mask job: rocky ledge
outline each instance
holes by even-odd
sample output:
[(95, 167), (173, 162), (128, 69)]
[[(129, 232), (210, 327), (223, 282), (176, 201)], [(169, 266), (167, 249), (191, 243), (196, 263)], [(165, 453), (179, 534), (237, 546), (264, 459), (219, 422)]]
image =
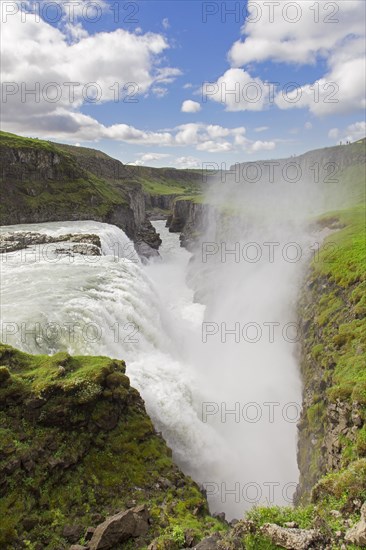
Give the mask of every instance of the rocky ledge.
[(82, 254), (101, 255), (101, 242), (99, 236), (92, 234), (67, 234), (59, 236), (53, 236), (44, 234), (37, 232), (23, 232), (18, 231), (14, 232), (8, 232), (0, 234), (0, 253), (8, 253), (27, 248), (31, 246), (62, 242), (79, 243), (70, 247), (60, 247), (55, 249), (55, 253), (68, 254), (75, 253)]
[(25, 354), (7, 345), (0, 345), (0, 494), (0, 549), (64, 550), (74, 543), (94, 549), (123, 549), (127, 539), (130, 548), (142, 548), (154, 543), (159, 548), (175, 548), (175, 538), (189, 536), (192, 543), (199, 540), (214, 530), (224, 529), (224, 524), (209, 515), (206, 498), (198, 486), (173, 463), (171, 451), (153, 426), (139, 393), (130, 386), (124, 362), (103, 357), (74, 357), (62, 351), (53, 356)]

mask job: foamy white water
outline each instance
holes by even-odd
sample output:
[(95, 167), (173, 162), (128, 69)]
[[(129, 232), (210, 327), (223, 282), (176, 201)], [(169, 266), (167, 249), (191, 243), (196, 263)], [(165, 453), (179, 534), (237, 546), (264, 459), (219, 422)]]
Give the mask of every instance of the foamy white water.
[[(300, 403), (301, 391), (294, 345), (279, 339), (271, 344), (264, 340), (256, 344), (230, 341), (230, 335), (224, 345), (218, 337), (208, 337), (206, 344), (202, 340), (202, 323), (228, 321), (285, 322), (296, 318), (294, 308), (298, 287), (299, 272), (289, 263), (259, 264), (254, 268), (243, 264), (229, 269), (220, 262), (211, 269), (207, 286), (216, 285), (206, 307), (193, 301), (193, 289), (187, 286), (186, 277), (191, 254), (179, 246), (179, 236), (168, 232), (164, 222), (153, 222), (163, 240), (160, 260), (143, 265), (134, 253), (132, 244), (121, 230), (111, 225), (94, 222), (54, 222), (10, 227), (1, 230), (30, 230), (55, 235), (70, 233), (92, 233), (100, 235), (103, 255), (99, 257), (56, 256), (52, 247), (40, 246), (4, 255), (1, 261), (2, 281), (2, 340), (28, 352), (49, 354), (63, 349), (75, 354), (102, 355), (125, 359), (131, 382), (141, 393), (156, 427), (165, 437), (179, 465), (197, 481), (206, 485), (212, 511), (225, 511), (229, 517), (239, 517), (255, 503), (289, 504), (298, 476), (296, 461), (296, 424), (283, 418), (282, 409), (290, 402)], [(254, 423), (256, 408), (250, 408), (250, 403), (258, 403), (262, 417)], [(297, 411), (287, 410), (290, 417)]]
[[(190, 256), (183, 250), (177, 262), (174, 257), (174, 248), (180, 252), (177, 234), (172, 236), (170, 245), (166, 247), (167, 262), (149, 266), (142, 265), (124, 232), (111, 225), (94, 222), (49, 223), (3, 227), (2, 230), (37, 231), (52, 235), (71, 233), (95, 233), (101, 237), (103, 255), (99, 257), (73, 257), (54, 255), (54, 245), (38, 245), (25, 250), (7, 254), (1, 258), (2, 286), (2, 341), (32, 353), (53, 353), (60, 350), (66, 350), (73, 354), (103, 355), (124, 359), (127, 364), (127, 372), (133, 385), (140, 390), (157, 429), (162, 431), (179, 464), (192, 474), (202, 471), (215, 471), (217, 464), (213, 452), (220, 442), (213, 429), (202, 422), (192, 402), (194, 380), (193, 371), (185, 361), (182, 340), (188, 338), (190, 327), (193, 331), (202, 313), (202, 306), (192, 303), (192, 292), (185, 286), (183, 273), (179, 274)], [(190, 321), (180, 320), (180, 310), (188, 320), (191, 312), (196, 318), (191, 327)]]

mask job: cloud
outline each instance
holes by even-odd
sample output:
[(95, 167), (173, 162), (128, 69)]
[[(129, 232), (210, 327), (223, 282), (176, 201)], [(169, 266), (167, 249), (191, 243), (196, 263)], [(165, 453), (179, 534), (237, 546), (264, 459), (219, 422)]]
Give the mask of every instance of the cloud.
[(201, 105), (197, 102), (190, 100), (186, 100), (182, 103), (181, 110), (182, 112), (187, 113), (195, 113), (200, 111), (201, 109)]
[[(232, 68), (214, 83), (219, 85), (217, 90), (209, 89), (210, 99), (222, 102), (228, 111), (253, 110), (262, 110), (267, 107), (268, 95), (267, 84), (257, 78), (252, 78), (248, 72), (239, 67), (268, 62), (292, 64), (297, 67), (301, 65), (323, 63), (326, 67), (324, 75), (316, 81), (305, 84), (295, 84), (296, 89), (287, 93), (273, 83), (271, 88), (276, 90), (274, 105), (283, 110), (296, 108), (307, 109), (316, 116), (351, 113), (366, 107), (364, 95), (365, 84), (365, 0), (348, 0), (340, 3), (332, 2), (325, 3), (295, 2), (261, 2), (249, 0), (247, 8), (249, 16), (241, 30), (243, 38), (235, 42), (227, 55)], [(253, 80), (252, 91), (258, 83), (258, 90), (264, 90), (260, 98), (253, 102), (248, 102), (242, 96), (242, 89)], [(232, 90), (240, 87), (239, 95), (228, 94), (228, 90)], [(270, 104), (274, 103), (270, 94)]]
[(258, 133), (263, 132), (268, 130), (270, 128), (267, 126), (260, 126), (262, 127), (258, 127), (253, 130)]
[(168, 18), (165, 18), (162, 20), (162, 24), (164, 28), (164, 29), (168, 30), (166, 29), (170, 28), (169, 18), (168, 20)]
[(202, 95), (204, 102), (208, 99), (225, 105), (225, 111), (260, 111), (267, 105), (269, 94), (269, 90), (266, 85), (261, 79), (252, 77), (247, 71), (237, 68), (228, 69), (216, 82), (209, 83), (205, 82), (202, 87)]
[(328, 137), (332, 139), (337, 139), (338, 135), (339, 137), (339, 132), (340, 132), (338, 128), (334, 128), (328, 131)]
[(163, 87), (155, 86), (157, 87), (153, 87), (152, 90), (153, 93), (156, 97), (161, 98), (165, 97), (168, 93), (168, 89)]
[(170, 155), (169, 154), (161, 153), (147, 153), (143, 154), (140, 154), (138, 159), (136, 160), (134, 164), (137, 165), (144, 165), (158, 161), (162, 160), (162, 159), (170, 157)]
[(228, 55), (231, 65), (237, 67), (254, 62), (261, 62), (269, 60), (280, 62), (306, 64), (314, 64), (318, 58), (327, 58), (332, 51), (348, 36), (362, 36), (365, 31), (364, 27), (365, 9), (364, 0), (348, 0), (339, 4), (330, 2), (328, 7), (321, 7), (318, 15), (315, 10), (316, 5), (311, 8), (312, 4), (307, 2), (289, 2), (284, 5), (277, 2), (261, 3), (253, 0), (249, 0), (247, 6), (249, 17), (241, 29), (244, 39), (234, 43)]
[(111, 32), (99, 32), (92, 35), (85, 33), (77, 41), (70, 41), (65, 29), (55, 27), (28, 14), (24, 23), (21, 10), (9, 18), (3, 27), (2, 80), (4, 84), (2, 90), (3, 121), (6, 128), (14, 130), (48, 133), (52, 136), (74, 135), (77, 140), (84, 139), (87, 131), (91, 132), (90, 140), (108, 131), (95, 120), (81, 114), (80, 109), (87, 104), (113, 102), (136, 103), (151, 92), (161, 97), (165, 94), (166, 87), (182, 73), (179, 69), (164, 65), (163, 55), (170, 46), (162, 35), (154, 33), (139, 35), (120, 28)]
[(244, 127), (227, 128), (217, 125), (197, 123), (188, 123), (176, 127), (175, 143), (182, 146), (195, 146), (197, 150), (204, 151), (212, 153), (225, 152), (231, 151), (237, 149), (243, 150), (249, 141), (244, 137), (246, 130)]
[(350, 125), (347, 127), (347, 131), (350, 135), (350, 139), (353, 140), (358, 140), (364, 138), (366, 134), (366, 123), (365, 121), (361, 121)]
[[(105, 139), (148, 147), (152, 146), (173, 148), (190, 147), (209, 153), (224, 153), (230, 151), (249, 151), (260, 146), (246, 137), (245, 128), (241, 126), (230, 128), (214, 124), (192, 123), (183, 124), (168, 130), (149, 130), (118, 122), (110, 125), (104, 124), (81, 110), (86, 105), (120, 101), (137, 103), (148, 94), (163, 96), (170, 83), (181, 73), (179, 69), (165, 65), (165, 53), (170, 47), (164, 36), (154, 33), (137, 34), (120, 28), (111, 32), (99, 32), (92, 35), (87, 34), (75, 40), (71, 40), (64, 30), (51, 25), (42, 19), (38, 21), (29, 16), (23, 23), (20, 11), (4, 25), (2, 71), (5, 93), (2, 99), (3, 115), (3, 129), (25, 135), (36, 135), (40, 137), (78, 142), (94, 142)], [(199, 111), (200, 103), (188, 100), (183, 103), (190, 113)], [(138, 162), (155, 162), (142, 156)], [(118, 96), (122, 88), (122, 97)]]
[(311, 113), (318, 116), (345, 114), (365, 109), (366, 103), (364, 92), (366, 83), (365, 72), (365, 42), (364, 38), (350, 40), (332, 54), (328, 61), (329, 70), (323, 77), (312, 83), (297, 87), (285, 93), (281, 92), (276, 95), (275, 102), (278, 107), (285, 110), (296, 108), (308, 108)]
[(216, 142), (212, 140), (208, 140), (198, 144), (197, 146), (197, 150), (213, 153), (227, 152), (233, 150), (233, 146), (232, 143), (228, 141)]
[(183, 156), (175, 159), (175, 165), (179, 168), (185, 169), (190, 168), (201, 168), (202, 164), (201, 160), (195, 157), (191, 156)]
[(186, 83), (183, 85), (183, 89), (189, 89), (193, 87), (193, 84), (191, 83)]
[(267, 151), (275, 149), (276, 145), (277, 144), (273, 141), (256, 141), (250, 146), (251, 151), (255, 152), (265, 150)]
[(336, 128), (331, 129), (328, 133), (328, 137), (333, 140), (334, 140), (338, 143), (340, 141), (349, 141), (353, 142), (362, 139), (366, 136), (366, 121), (360, 121), (349, 125), (347, 128), (341, 131), (340, 129)]

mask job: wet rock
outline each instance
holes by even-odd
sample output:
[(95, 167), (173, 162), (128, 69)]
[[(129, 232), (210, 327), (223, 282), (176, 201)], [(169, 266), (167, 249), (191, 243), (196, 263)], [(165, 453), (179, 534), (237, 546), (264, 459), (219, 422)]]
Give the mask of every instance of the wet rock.
[(261, 530), (264, 535), (271, 539), (273, 543), (281, 547), (291, 550), (305, 550), (313, 546), (318, 545), (317, 547), (320, 548), (320, 544), (324, 542), (322, 534), (318, 531), (314, 529), (309, 530), (292, 528), (290, 529), (284, 528), (274, 524), (268, 523), (262, 526)]
[(345, 540), (356, 545), (361, 547), (366, 546), (366, 501), (361, 508), (361, 516), (360, 521), (347, 531), (345, 536)]
[(55, 243), (66, 242), (83, 243), (80, 245), (76, 245), (73, 247), (65, 249), (61, 248), (57, 249), (61, 253), (72, 250), (76, 253), (83, 254), (101, 255), (101, 242), (99, 236), (92, 234), (68, 234), (57, 236), (53, 236), (36, 232), (17, 232), (7, 232), (0, 235), (0, 253), (7, 253), (26, 248), (30, 246)]
[(77, 244), (79, 245), (74, 245), (66, 247), (58, 247), (55, 251), (56, 255), (65, 255), (73, 257), (78, 254), (81, 255), (97, 256), (101, 256), (101, 252), (100, 248), (94, 245), (86, 244)]
[(35, 398), (28, 399), (25, 403), (25, 408), (28, 409), (37, 409), (43, 406), (46, 402), (46, 400), (41, 398), (33, 397)]
[(133, 537), (138, 537), (145, 534), (148, 530), (149, 526), (148, 522), (149, 514), (146, 506), (142, 505), (119, 513), (109, 518), (104, 522), (97, 526), (89, 545), (90, 550), (106, 550), (114, 547), (114, 545), (124, 542)]
[(24, 248), (24, 245), (19, 241), (11, 241), (3, 238), (0, 242), (0, 254), (5, 253), (16, 252), (14, 251), (20, 250)]
[(23, 520), (23, 526), (26, 531), (30, 531), (31, 530), (36, 526), (38, 522), (38, 518), (36, 517), (28, 517)]
[(31, 456), (26, 455), (21, 458), (21, 464), (24, 469), (29, 473), (30, 472), (34, 469), (36, 465), (34, 461)]
[(150, 245), (143, 241), (135, 243), (135, 247), (138, 254), (142, 259), (144, 263), (148, 260), (152, 258), (160, 258), (160, 255), (157, 249), (151, 247)]
[(137, 503), (136, 502), (135, 500), (131, 500), (131, 501), (126, 502), (126, 508), (130, 509), (131, 508), (135, 507)]

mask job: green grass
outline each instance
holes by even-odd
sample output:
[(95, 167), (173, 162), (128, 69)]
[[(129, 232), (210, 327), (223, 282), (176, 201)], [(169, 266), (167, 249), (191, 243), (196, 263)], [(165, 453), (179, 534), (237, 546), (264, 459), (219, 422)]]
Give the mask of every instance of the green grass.
[(0, 145), (13, 148), (31, 148), (42, 149), (54, 152), (58, 150), (56, 146), (51, 142), (43, 140), (36, 138), (31, 138), (19, 136), (15, 134), (0, 131)]
[[(295, 522), (300, 529), (319, 529), (326, 536), (331, 536), (333, 540), (337, 540), (336, 532), (340, 532), (344, 535), (348, 527), (343, 520), (347, 519), (353, 524), (359, 521), (360, 515), (353, 504), (357, 500), (364, 502), (366, 498), (366, 458), (355, 461), (347, 467), (333, 473), (323, 476), (313, 489), (312, 502), (306, 506), (288, 507), (256, 507), (247, 512), (245, 520), (251, 520), (253, 533), (243, 536), (243, 542), (246, 549), (257, 550), (274, 550), (278, 548), (267, 538), (261, 534), (260, 527), (267, 523), (274, 523), (284, 528), (288, 522)], [(340, 546), (333, 543), (330, 547), (335, 550), (339, 550)], [(356, 545), (347, 545), (348, 549), (358, 549)]]
[[(360, 517), (353, 504), (358, 500), (363, 503), (366, 499), (366, 430), (364, 422), (366, 417), (366, 331), (365, 191), (364, 184), (365, 165), (359, 161), (365, 147), (365, 139), (343, 150), (355, 157), (355, 164), (343, 170), (339, 175), (340, 185), (344, 187), (345, 208), (327, 213), (318, 220), (319, 227), (339, 228), (325, 240), (318, 257), (314, 258), (306, 279), (299, 307), (299, 316), (304, 328), (301, 366), (305, 393), (312, 396), (312, 401), (308, 401), (300, 422), (299, 449), (298, 459), (301, 472), (301, 498), (296, 500), (301, 503), (292, 509), (276, 508), (260, 508), (250, 511), (246, 516), (256, 524), (255, 533), (246, 535), (243, 540), (246, 548), (253, 549), (274, 550), (274, 544), (260, 533), (260, 526), (267, 522), (283, 525), (286, 521), (294, 521), (304, 528), (321, 527), (325, 534), (331, 534), (336, 541), (335, 533), (339, 531), (344, 534), (347, 528), (341, 519), (347, 517), (354, 524)], [(327, 473), (325, 460), (326, 452), (322, 446), (330, 426), (326, 408), (332, 403), (357, 404), (362, 423), (352, 437), (341, 434), (339, 438), (339, 454), (341, 467)], [(334, 510), (340, 512), (341, 518), (334, 515)], [(356, 545), (347, 545), (348, 549), (356, 549)], [(341, 544), (334, 544), (332, 548), (339, 549)]]
[[(202, 176), (200, 170), (177, 170), (173, 168), (154, 168), (139, 166), (125, 165), (102, 152), (94, 149), (54, 143), (37, 139), (27, 138), (0, 131), (0, 147), (5, 160), (8, 164), (14, 162), (11, 150), (19, 153), (20, 157), (15, 163), (17, 171), (9, 171), (9, 175), (3, 176), (3, 199), (0, 208), (2, 224), (25, 223), (35, 220), (68, 219), (94, 219), (107, 222), (117, 207), (128, 208), (131, 202), (131, 193), (139, 194), (143, 201), (143, 193), (155, 197), (163, 196), (188, 197), (197, 200), (202, 190)], [(34, 157), (35, 152), (39, 155), (43, 153), (47, 156), (41, 162)], [(31, 152), (32, 154), (30, 162), (27, 157)], [(42, 172), (42, 166), (47, 168)]]
[(365, 205), (361, 204), (348, 209), (336, 212), (332, 212), (323, 217), (323, 221), (330, 218), (336, 220), (345, 227), (327, 238), (320, 252), (319, 261), (314, 262), (314, 276), (318, 277), (325, 276), (339, 285), (346, 288), (354, 283), (366, 280), (365, 269), (366, 254)]
[(145, 540), (146, 546), (155, 538), (170, 541), (170, 548), (178, 548), (179, 534), (191, 528), (198, 540), (213, 531), (224, 528), (223, 524), (209, 516), (206, 501), (194, 482), (179, 471), (172, 461), (172, 454), (162, 438), (157, 435), (136, 390), (130, 387), (123, 362), (104, 357), (72, 357), (63, 351), (53, 356), (27, 354), (5, 345), (0, 345), (0, 437), (2, 442), (0, 454), (0, 471), (7, 473), (0, 506), (0, 548), (35, 547), (36, 543), (49, 550), (69, 547), (62, 535), (64, 526), (79, 524), (84, 528), (100, 523), (106, 516), (125, 509), (129, 500), (147, 504), (154, 521)]

